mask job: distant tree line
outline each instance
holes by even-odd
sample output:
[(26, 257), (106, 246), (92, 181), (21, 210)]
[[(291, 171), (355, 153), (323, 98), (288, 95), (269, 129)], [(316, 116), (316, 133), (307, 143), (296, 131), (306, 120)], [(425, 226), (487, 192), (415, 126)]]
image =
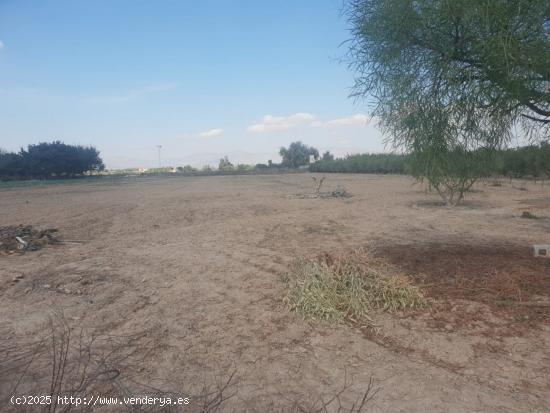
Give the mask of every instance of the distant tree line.
[(550, 142), (544, 142), (539, 145), (533, 145), (525, 146), (513, 149), (509, 149), (501, 151), (497, 154), (495, 166), (495, 171), (497, 175), (517, 178), (526, 177), (542, 178), (542, 179), (550, 177)]
[(352, 173), (394, 174), (403, 174), (407, 173), (407, 168), (409, 157), (408, 155), (390, 154), (358, 154), (354, 155), (347, 155), (345, 158), (329, 159), (324, 158), (310, 165), (309, 170), (312, 172), (329, 172)]
[[(425, 159), (425, 157), (433, 156), (433, 153), (423, 152), (410, 154), (366, 154), (350, 155), (332, 160), (320, 160), (310, 165), (309, 170), (315, 172), (365, 173), (386, 174), (410, 174), (414, 176), (421, 176), (429, 173), (433, 177), (442, 177), (449, 176), (462, 177), (467, 180), (490, 176), (504, 176), (514, 178), (525, 178), (529, 177), (543, 179), (550, 178), (550, 142), (543, 142), (539, 144), (499, 150), (480, 149), (473, 151), (455, 151), (444, 155), (445, 162), (433, 162), (433, 159)], [(434, 165), (438, 166), (439, 170), (434, 171)], [(424, 168), (431, 168), (425, 172)]]
[(92, 146), (70, 145), (64, 143), (60, 141), (54, 141), (50, 143), (44, 142), (36, 144), (28, 145), (27, 149), (21, 149), (18, 153), (4, 151), (0, 150), (0, 179), (39, 179), (57, 177), (75, 177), (93, 171), (100, 171), (104, 169), (104, 164), (97, 149)]

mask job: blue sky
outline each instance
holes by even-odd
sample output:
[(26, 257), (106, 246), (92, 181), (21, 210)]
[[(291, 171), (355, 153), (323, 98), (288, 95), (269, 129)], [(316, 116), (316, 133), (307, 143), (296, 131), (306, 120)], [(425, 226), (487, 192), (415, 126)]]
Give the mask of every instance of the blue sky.
[(354, 77), (341, 60), (347, 49), (339, 44), (349, 38), (346, 21), (341, 15), (342, 0), (264, 1), (132, 1), (128, 0), (60, 1), (0, 0), (0, 148), (12, 150), (40, 141), (59, 139), (69, 143), (93, 144), (101, 151), (108, 167), (153, 166), (156, 161), (156, 145), (162, 145), (163, 165), (206, 164), (226, 153), (235, 162), (266, 162), (268, 158), (276, 161), (279, 146), (298, 140), (338, 154), (383, 150), (382, 136), (365, 114), (365, 106), (348, 98)]

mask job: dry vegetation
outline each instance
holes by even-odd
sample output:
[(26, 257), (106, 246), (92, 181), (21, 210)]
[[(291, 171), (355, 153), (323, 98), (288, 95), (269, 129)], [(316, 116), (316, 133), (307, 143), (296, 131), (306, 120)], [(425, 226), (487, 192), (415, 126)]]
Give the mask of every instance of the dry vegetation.
[[(0, 331), (0, 404), (5, 407), (4, 411), (17, 413), (30, 412), (56, 413), (106, 411), (137, 412), (184, 412), (211, 413), (221, 411), (236, 411), (232, 400), (240, 397), (234, 371), (227, 373), (221, 381), (204, 383), (198, 393), (187, 392), (171, 380), (162, 380), (157, 384), (148, 376), (143, 367), (147, 360), (155, 359), (159, 352), (168, 349), (162, 333), (152, 330), (144, 331), (122, 336), (107, 335), (71, 325), (61, 310), (52, 310), (47, 322), (41, 328), (42, 332), (39, 336), (23, 340), (4, 326)], [(326, 412), (363, 413), (378, 391), (373, 378), (369, 380), (362, 394), (350, 402), (349, 393), (351, 384), (345, 376), (342, 387), (336, 392), (307, 399), (294, 399), (283, 394), (278, 395), (286, 403), (274, 403), (279, 410), (300, 413), (317, 413)], [(43, 404), (25, 405), (13, 405), (10, 401), (11, 395), (38, 395)], [(137, 395), (164, 400), (153, 404), (142, 404), (126, 403), (126, 400)], [(101, 402), (87, 404), (85, 400), (93, 400), (98, 396), (102, 398), (116, 398), (124, 403), (113, 406)], [(167, 401), (179, 400), (188, 400), (184, 405), (170, 405)], [(67, 403), (67, 398), (79, 399), (78, 403)], [(44, 403), (46, 396), (51, 402)]]
[(412, 284), (406, 275), (380, 258), (374, 258), (365, 250), (359, 250), (346, 254), (334, 255), (328, 253), (314, 259), (301, 261), (294, 265), (294, 271), (287, 276), (289, 291), (286, 300), (291, 310), (296, 311), (306, 317), (332, 321), (348, 321), (370, 326), (373, 322), (371, 312), (379, 310), (394, 313), (425, 308), (428, 303), (422, 292)]
[[(127, 335), (110, 335), (71, 325), (61, 310), (52, 310), (47, 322), (41, 326), (39, 336), (25, 339), (16, 336), (6, 327), (0, 339), (0, 393), (3, 397), (0, 402), (7, 410), (15, 412), (36, 412), (53, 413), (98, 411), (110, 407), (84, 403), (84, 399), (92, 401), (95, 397), (124, 399), (138, 395), (173, 400), (189, 398), (189, 404), (183, 406), (191, 411), (206, 413), (218, 411), (235, 393), (234, 374), (228, 375), (227, 380), (216, 387), (212, 384), (204, 387), (200, 393), (191, 395), (182, 389), (175, 389), (174, 383), (164, 381), (156, 387), (144, 372), (143, 364), (165, 347), (161, 334), (153, 330), (137, 332)], [(116, 406), (115, 411), (164, 412), (181, 411), (182, 407), (157, 404), (140, 405), (126, 404)], [(40, 398), (47, 396), (50, 401), (32, 405), (14, 405), (9, 402), (12, 395), (36, 395)], [(62, 402), (65, 398), (80, 399), (80, 404)]]
[(21, 225), (17, 226), (10, 226), (0, 227), (0, 255), (7, 255), (17, 253), (23, 253), (27, 251), (35, 251), (49, 244), (54, 244), (59, 242), (56, 236), (57, 229), (52, 228), (43, 230), (38, 230), (29, 225)]

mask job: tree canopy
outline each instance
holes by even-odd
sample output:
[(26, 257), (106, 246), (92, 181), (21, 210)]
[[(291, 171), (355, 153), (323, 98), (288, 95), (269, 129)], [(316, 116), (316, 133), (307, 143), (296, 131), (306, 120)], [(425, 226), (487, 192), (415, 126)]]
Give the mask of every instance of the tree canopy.
[[(413, 161), (419, 163), (413, 169), (418, 179), (427, 178), (434, 187), (442, 181), (451, 192), (458, 188), (462, 194), (475, 178), (473, 164), (485, 161), (472, 156), (470, 152), (496, 149), (508, 143), (515, 126), (521, 123), (532, 136), (546, 136), (550, 126), (550, 1), (540, 0), (347, 0), (347, 15), (351, 24), (350, 63), (356, 74), (353, 96), (368, 99), (372, 106), (372, 115), (377, 117), (389, 143), (414, 154)], [(462, 199), (462, 195), (443, 194), (444, 199)]]
[(321, 158), (321, 160), (326, 161), (333, 161), (334, 159), (334, 155), (329, 152), (331, 151), (328, 151), (324, 152)]
[(531, 131), (549, 131), (542, 126), (550, 124), (550, 2), (542, 0), (348, 0), (347, 13), (352, 29), (352, 38), (350, 50), (351, 64), (357, 73), (354, 95), (374, 100), (374, 111), (381, 119), (382, 123), (394, 136), (393, 143), (406, 144), (411, 142), (403, 130), (411, 130), (410, 123), (421, 123), (426, 116), (435, 118), (431, 124), (450, 123), (454, 137), (490, 143), (500, 143), (507, 138), (511, 127), (519, 121)]
[(226, 157), (220, 159), (218, 169), (220, 171), (232, 171), (234, 170), (234, 166), (229, 160), (227, 156), (224, 156)]
[(7, 178), (41, 178), (66, 176), (68, 177), (80, 175), (86, 172), (104, 170), (104, 165), (99, 152), (96, 148), (91, 146), (71, 145), (67, 145), (60, 141), (55, 141), (50, 143), (44, 142), (38, 144), (30, 145), (25, 149), (21, 149), (19, 153), (14, 153), (0, 152), (0, 177)]
[(282, 159), (282, 166), (294, 168), (305, 165), (309, 164), (310, 156), (311, 154), (316, 161), (319, 157), (319, 153), (317, 149), (313, 147), (308, 146), (299, 141), (290, 144), (288, 148), (281, 147), (279, 152)]

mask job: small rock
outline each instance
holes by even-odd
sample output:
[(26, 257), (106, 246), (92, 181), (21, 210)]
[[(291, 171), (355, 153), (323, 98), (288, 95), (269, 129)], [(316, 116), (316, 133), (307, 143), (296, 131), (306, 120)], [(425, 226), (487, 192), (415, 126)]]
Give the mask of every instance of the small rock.
[(18, 274), (16, 275), (12, 278), (12, 282), (18, 282), (23, 278), (25, 277), (21, 274)]
[(31, 292), (33, 290), (30, 288), (26, 288), (25, 290), (25, 294), (27, 294)]
[(450, 324), (446, 324), (444, 328), (447, 331), (452, 331), (453, 329), (452, 325)]
[(49, 284), (44, 284), (43, 283), (42, 288), (46, 289), (50, 289), (51, 287), (51, 285)]

